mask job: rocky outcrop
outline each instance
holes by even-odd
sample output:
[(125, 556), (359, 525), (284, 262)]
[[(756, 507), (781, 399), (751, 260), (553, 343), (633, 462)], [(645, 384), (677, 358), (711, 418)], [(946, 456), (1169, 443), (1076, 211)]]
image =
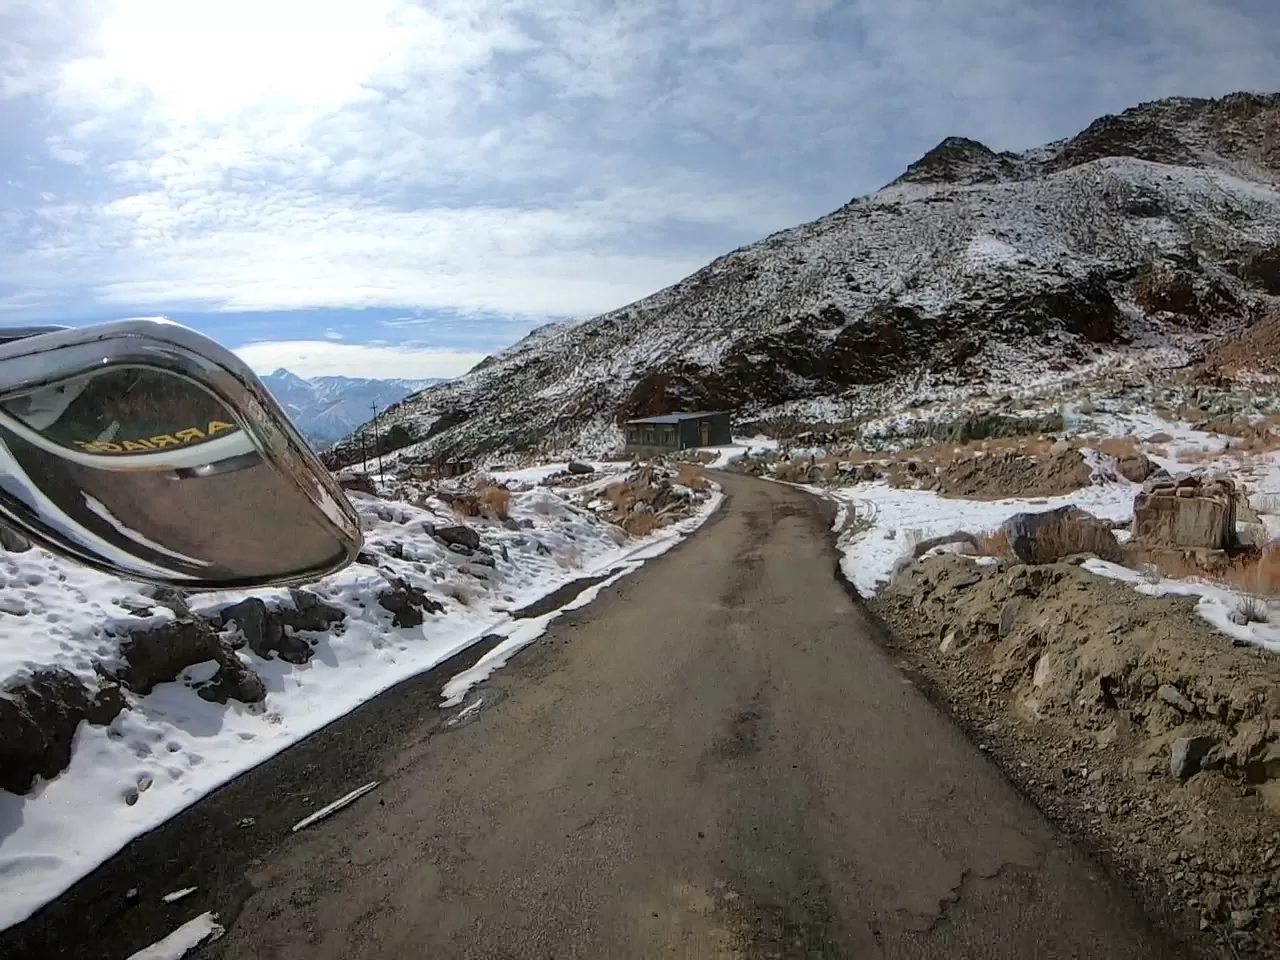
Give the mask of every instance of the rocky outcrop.
[(1012, 552), (1016, 558), (1024, 563), (1035, 564), (1053, 563), (1072, 556), (1089, 555), (1112, 561), (1122, 560), (1122, 552), (1109, 524), (1072, 505), (1049, 511), (1016, 514), (1007, 519), (1002, 526)]
[(260, 702), (265, 696), (265, 689), (257, 675), (244, 664), (207, 621), (199, 618), (174, 619), (159, 627), (133, 632), (120, 643), (125, 665), (118, 679), (134, 693), (147, 694), (159, 683), (176, 681), (186, 669), (199, 663), (216, 662), (219, 668), (211, 679), (194, 687), (202, 699), (225, 704), (229, 698), (247, 703)]
[(401, 628), (421, 626), (425, 621), (425, 615), (443, 612), (444, 606), (401, 578), (394, 577), (389, 579), (389, 586), (378, 595), (378, 603), (384, 609), (393, 614), (393, 626)]
[(1202, 479), (1191, 475), (1174, 479), (1150, 480), (1134, 501), (1133, 542), (1149, 546), (1225, 550), (1235, 545), (1236, 507), (1236, 490), (1230, 478)]
[(1136, 453), (1117, 457), (1115, 469), (1117, 474), (1124, 479), (1134, 483), (1143, 483), (1153, 477), (1168, 477), (1167, 472), (1143, 453)]
[(252, 651), (267, 660), (276, 655), (288, 662), (298, 664), (307, 662), (313, 654), (312, 644), (296, 632), (324, 632), (345, 621), (344, 611), (327, 603), (309, 591), (291, 590), (292, 606), (270, 607), (259, 598), (252, 597), (223, 609), (218, 616), (222, 627), (235, 625)]
[[(386, 415), (426, 439), (423, 454), (473, 455), (525, 449), (551, 436), (566, 445), (603, 453), (619, 443), (619, 420), (691, 408), (731, 409), (744, 422), (786, 414), (810, 420), (853, 420), (884, 409), (997, 384), (1017, 384), (1049, 372), (1070, 375), (1133, 346), (1202, 348), (1205, 338), (1237, 333), (1265, 307), (1274, 276), (1268, 255), (1280, 226), (1280, 201), (1248, 180), (1269, 183), (1280, 167), (1268, 133), (1280, 117), (1280, 98), (1241, 95), (1214, 100), (1177, 99), (1147, 104), (1095, 123), (1077, 137), (1023, 154), (999, 154), (972, 140), (951, 137), (919, 160), (898, 182), (818, 219), (726, 254), (666, 290), (586, 322), (546, 326), (463, 377), (402, 401)], [(348, 463), (359, 457), (359, 436), (336, 448)]]
[(82, 721), (102, 727), (110, 723), (126, 705), (119, 686), (104, 681), (96, 692), (91, 692), (79, 678), (60, 667), (39, 671), (29, 678), (8, 684), (0, 692), (0, 789), (19, 795), (27, 793), (39, 778), (52, 779), (69, 765), (76, 732)]

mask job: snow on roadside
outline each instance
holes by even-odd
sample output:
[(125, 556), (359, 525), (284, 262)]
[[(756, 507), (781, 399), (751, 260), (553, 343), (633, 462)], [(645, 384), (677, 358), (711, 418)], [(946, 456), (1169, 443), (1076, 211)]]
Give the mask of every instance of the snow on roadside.
[(701, 452), (716, 454), (716, 459), (707, 465), (709, 469), (724, 469), (735, 460), (760, 455), (777, 449), (779, 445), (778, 441), (762, 435), (750, 438), (734, 438), (734, 442), (729, 446), (701, 448)]
[[(571, 499), (582, 491), (538, 488), (512, 492), (509, 522), (469, 520), (492, 555), (467, 556), (445, 548), (429, 531), (462, 521), (434, 497), (415, 505), (352, 494), (376, 568), (360, 562), (306, 588), (347, 615), (344, 624), (314, 637), (313, 656), (303, 665), (259, 657), (246, 646), (234, 654), (262, 679), (268, 693), (264, 702), (216, 704), (199, 698), (192, 688), (208, 677), (214, 664), (193, 664), (175, 682), (159, 684), (145, 697), (125, 691), (127, 706), (106, 728), (80, 723), (68, 769), (21, 796), (0, 790), (0, 930), (19, 922), (124, 846), (218, 787), (406, 678), (427, 671), (491, 633), (508, 639), (448, 686), (448, 697), (481, 681), (544, 631), (556, 614), (516, 621), (512, 612), (579, 578), (607, 578), (575, 599), (570, 608), (590, 601), (600, 589), (681, 541), (718, 507), (722, 495), (711, 490), (694, 516), (635, 541)], [(64, 666), (96, 691), (101, 683), (94, 664), (121, 665), (120, 643), (129, 633), (169, 623), (175, 615), (154, 601), (152, 588), (97, 574), (36, 549), (20, 554), (0, 553), (0, 578), (6, 603), (0, 609), (0, 683), (19, 682), (41, 667)], [(445, 608), (418, 627), (396, 628), (377, 600), (390, 578), (399, 578)], [(250, 595), (271, 606), (291, 603), (289, 591), (267, 589), (203, 594), (190, 599), (193, 612), (207, 616)]]
[(193, 950), (206, 943), (219, 939), (225, 932), (212, 913), (207, 912), (190, 920), (161, 940), (132, 955), (128, 960), (180, 960)]
[[(870, 530), (841, 540), (843, 574), (865, 598), (873, 596), (893, 575), (896, 564), (920, 541), (961, 531), (977, 534), (993, 530), (1014, 513), (1046, 511), (1072, 505), (1108, 520), (1131, 520), (1133, 500), (1141, 485), (1119, 480), (1097, 484), (1060, 497), (982, 501), (944, 498), (930, 491), (896, 489), (883, 482), (825, 491), (813, 487), (813, 492), (829, 495), (846, 504), (854, 516), (870, 523)], [(1253, 622), (1240, 624), (1238, 611), (1250, 600), (1243, 593), (1206, 580), (1161, 578), (1155, 583), (1128, 567), (1095, 559), (1083, 565), (1094, 574), (1133, 583), (1140, 592), (1153, 596), (1181, 595), (1198, 597), (1197, 614), (1233, 640), (1280, 652), (1280, 625)], [(1219, 450), (1222, 438), (1154, 419), (1134, 418), (1139, 427), (1174, 435), (1173, 443), (1188, 452)], [(1280, 470), (1274, 453), (1259, 460), (1273, 489), (1280, 487)], [(1206, 466), (1239, 474), (1240, 467), (1221, 457)], [(1187, 465), (1169, 457), (1170, 472), (1186, 472)], [(1269, 530), (1280, 518), (1261, 516)], [(1128, 538), (1128, 531), (1115, 531), (1119, 542)], [(1093, 451), (1085, 451), (1087, 457), (1097, 458)]]
[(1012, 499), (981, 501), (945, 498), (931, 491), (894, 488), (882, 482), (832, 490), (830, 495), (849, 504), (859, 518), (874, 510), (874, 523), (870, 530), (844, 545), (841, 567), (845, 576), (865, 598), (873, 596), (892, 575), (895, 564), (921, 540), (960, 531), (978, 534), (996, 529), (1007, 517), (1019, 512), (1039, 512), (1073, 504), (1104, 519), (1122, 520), (1132, 516), (1132, 504), (1137, 485), (1121, 481), (1091, 486), (1071, 494), (1049, 498)]
[(1161, 578), (1154, 581), (1127, 567), (1098, 559), (1085, 561), (1083, 567), (1094, 574), (1132, 584), (1139, 593), (1154, 597), (1170, 595), (1199, 597), (1195, 612), (1216, 628), (1241, 643), (1255, 645), (1280, 654), (1280, 624), (1253, 622), (1242, 624), (1233, 619), (1245, 598), (1241, 593), (1219, 585), (1200, 580)]

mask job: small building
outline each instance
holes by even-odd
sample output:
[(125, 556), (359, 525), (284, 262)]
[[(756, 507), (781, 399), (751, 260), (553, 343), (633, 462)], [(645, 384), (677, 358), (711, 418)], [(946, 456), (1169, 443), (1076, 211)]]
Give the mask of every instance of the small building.
[(728, 412), (679, 412), (670, 414), (627, 421), (624, 425), (625, 453), (645, 455), (678, 451), (684, 449), (728, 445), (732, 443), (732, 432), (730, 416)]

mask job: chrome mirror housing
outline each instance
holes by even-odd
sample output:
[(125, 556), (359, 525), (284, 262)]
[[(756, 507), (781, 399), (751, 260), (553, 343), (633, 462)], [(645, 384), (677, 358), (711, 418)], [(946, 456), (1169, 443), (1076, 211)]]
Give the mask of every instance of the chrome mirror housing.
[(141, 581), (193, 590), (296, 584), (333, 572), (353, 561), (362, 546), (358, 517), (341, 489), (256, 375), (235, 354), (198, 332), (164, 319), (120, 321), (76, 329), (50, 327), (0, 330), (0, 519), (26, 534), (34, 543), (94, 568)]

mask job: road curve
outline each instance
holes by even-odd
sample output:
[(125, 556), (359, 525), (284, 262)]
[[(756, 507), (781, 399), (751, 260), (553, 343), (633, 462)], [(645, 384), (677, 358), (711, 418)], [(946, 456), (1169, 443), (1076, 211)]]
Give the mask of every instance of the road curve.
[[(399, 960), (403, 958), (913, 958), (1148, 958), (1181, 956), (1152, 928), (1127, 894), (1070, 845), (901, 673), (877, 641), (876, 628), (835, 577), (829, 505), (792, 488), (726, 475), (727, 504), (698, 536), (557, 622), (545, 638), (471, 695), (482, 704), (455, 724), (458, 712), (435, 710), (443, 674), (411, 681), (241, 779), (136, 844), (23, 927), (0, 937), (0, 956), (122, 958), (203, 909), (218, 909), (229, 933), (199, 955), (230, 960)], [(369, 778), (383, 785), (339, 814), (298, 834), (288, 833), (291, 823)], [(190, 884), (202, 888), (176, 908), (154, 906), (158, 893)], [(121, 889), (132, 879), (144, 895), (126, 904)]]

